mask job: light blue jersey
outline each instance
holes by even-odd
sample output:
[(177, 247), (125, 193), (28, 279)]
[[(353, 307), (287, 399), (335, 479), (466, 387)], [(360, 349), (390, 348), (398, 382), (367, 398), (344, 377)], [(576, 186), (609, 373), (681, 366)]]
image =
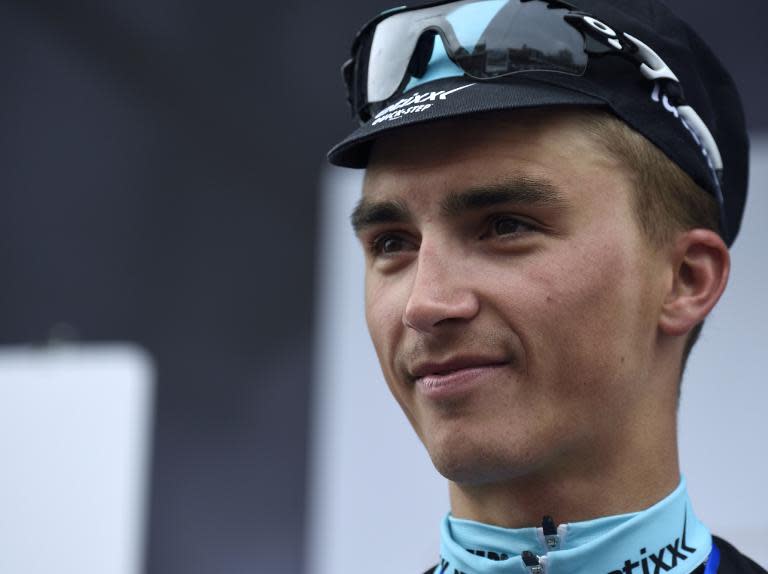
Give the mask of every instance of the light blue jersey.
[(643, 511), (581, 522), (517, 529), (507, 529), (455, 518), (449, 514), (443, 521), (441, 531), (441, 560), (435, 574), (690, 574), (706, 560), (712, 548), (711, 532), (695, 517), (683, 478), (677, 488), (663, 500)]

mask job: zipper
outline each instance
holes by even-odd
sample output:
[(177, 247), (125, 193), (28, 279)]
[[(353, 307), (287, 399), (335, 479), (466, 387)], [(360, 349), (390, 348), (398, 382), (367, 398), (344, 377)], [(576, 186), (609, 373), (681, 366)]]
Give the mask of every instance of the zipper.
[(544, 574), (544, 566), (540, 557), (536, 555), (532, 552), (527, 550), (522, 553), (522, 559), (525, 566), (531, 574)]
[(547, 551), (558, 550), (561, 542), (560, 537), (558, 534), (558, 530), (552, 517), (548, 515), (545, 515), (542, 520), (542, 528), (543, 536), (547, 550)]

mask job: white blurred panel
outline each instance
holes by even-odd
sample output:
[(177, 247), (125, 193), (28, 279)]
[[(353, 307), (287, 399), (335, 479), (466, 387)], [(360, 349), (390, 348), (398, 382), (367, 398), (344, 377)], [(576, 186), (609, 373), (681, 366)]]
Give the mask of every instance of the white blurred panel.
[[(449, 507), (445, 482), (431, 466), (429, 458), (387, 389), (365, 327), (363, 295), (363, 257), (347, 219), (360, 195), (361, 171), (329, 168), (323, 181), (321, 235), (318, 269), (320, 295), (317, 323), (307, 574), (346, 574), (364, 570), (369, 574), (420, 573), (438, 560), (439, 522)], [(768, 414), (768, 376), (760, 361), (768, 349), (768, 139), (753, 138), (751, 194), (742, 231), (732, 252), (734, 269), (728, 292), (709, 321), (690, 361), (681, 408), (681, 438), (682, 464), (698, 514), (720, 535), (768, 567), (768, 451), (763, 420)], [(390, 549), (388, 562), (376, 561), (383, 545)]]
[(154, 373), (151, 361), (142, 350), (126, 345), (65, 346), (52, 348), (0, 347), (0, 559), (0, 572), (12, 574), (139, 574), (142, 570), (150, 407)]

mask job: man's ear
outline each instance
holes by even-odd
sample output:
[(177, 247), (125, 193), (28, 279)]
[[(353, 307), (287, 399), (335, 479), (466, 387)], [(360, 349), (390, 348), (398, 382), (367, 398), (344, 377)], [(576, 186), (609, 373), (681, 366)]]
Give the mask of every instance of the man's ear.
[(681, 336), (686, 334), (695, 326), (704, 320), (718, 301), (726, 286), (730, 270), (730, 257), (728, 249), (720, 236), (712, 231), (704, 229), (694, 229), (679, 234), (670, 254), (673, 267), (673, 281), (665, 298), (659, 322), (660, 329), (666, 334), (672, 336)]

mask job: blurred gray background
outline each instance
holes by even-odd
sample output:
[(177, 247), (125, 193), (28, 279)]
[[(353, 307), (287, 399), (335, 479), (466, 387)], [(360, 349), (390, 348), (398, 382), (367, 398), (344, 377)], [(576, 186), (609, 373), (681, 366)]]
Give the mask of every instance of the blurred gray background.
[[(190, 0), (127, 0), (64, 2), (49, 0), (0, 1), (0, 278), (0, 344), (39, 343), (62, 333), (86, 342), (131, 341), (149, 351), (157, 368), (145, 561), (147, 574), (245, 573), (249, 572), (312, 573), (306, 535), (310, 418), (320, 185), (326, 150), (352, 127), (338, 71), (355, 31), (373, 14), (394, 4), (384, 1), (255, 3)], [(768, 3), (763, 0), (735, 0), (726, 4), (672, 0), (668, 3), (693, 24), (726, 63), (741, 88), (752, 133), (768, 130)]]

